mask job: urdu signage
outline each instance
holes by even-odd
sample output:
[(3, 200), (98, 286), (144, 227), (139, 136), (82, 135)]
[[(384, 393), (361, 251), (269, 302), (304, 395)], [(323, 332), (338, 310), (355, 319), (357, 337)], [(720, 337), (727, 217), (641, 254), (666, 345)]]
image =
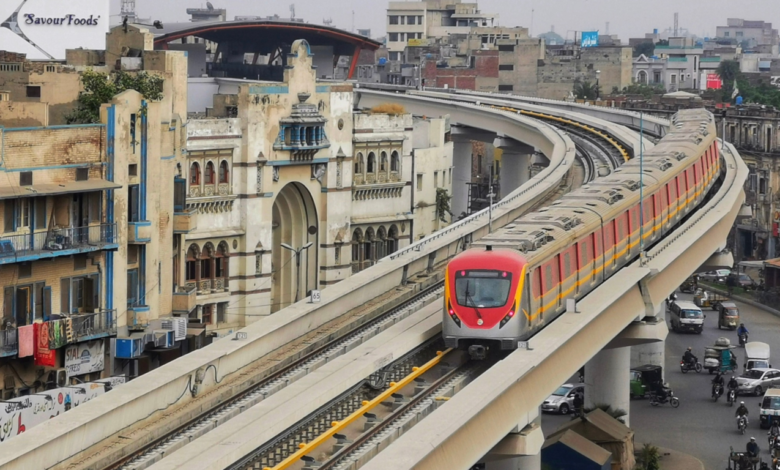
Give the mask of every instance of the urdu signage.
[(28, 59), (65, 59), (65, 50), (78, 48), (105, 50), (105, 35), (108, 31), (109, 17), (109, 0), (2, 0), (0, 4), (0, 42), (3, 50), (27, 54)]

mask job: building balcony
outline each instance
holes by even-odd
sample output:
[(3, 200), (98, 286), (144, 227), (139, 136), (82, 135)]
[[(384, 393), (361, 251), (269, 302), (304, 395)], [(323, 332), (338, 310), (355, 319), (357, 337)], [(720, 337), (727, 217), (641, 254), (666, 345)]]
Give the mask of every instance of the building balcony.
[(114, 249), (118, 248), (115, 223), (109, 224), (99, 224), (81, 227), (63, 228), (53, 228), (47, 231), (5, 236), (0, 236), (0, 264), (6, 264), (96, 251)]
[(151, 221), (137, 221), (133, 222), (128, 222), (128, 243), (133, 244), (145, 244), (151, 241), (152, 228)]
[(13, 328), (0, 331), (0, 357), (13, 356), (17, 354), (18, 348), (18, 333), (16, 328)]
[(229, 282), (227, 278), (221, 277), (220, 278), (208, 279), (202, 279), (197, 281), (191, 280), (187, 281), (185, 288), (194, 288), (198, 295), (206, 295), (229, 291)]
[(189, 314), (196, 306), (196, 301), (197, 291), (196, 286), (193, 284), (186, 286), (181, 286), (176, 289), (173, 294), (173, 313), (180, 314)]
[(198, 209), (181, 209), (174, 212), (174, 233), (189, 233), (197, 228), (197, 221), (196, 216), (198, 213)]
[(70, 316), (73, 326), (73, 334), (76, 342), (82, 342), (105, 337), (115, 335), (117, 331), (116, 318), (116, 310), (102, 310), (98, 312), (74, 315)]

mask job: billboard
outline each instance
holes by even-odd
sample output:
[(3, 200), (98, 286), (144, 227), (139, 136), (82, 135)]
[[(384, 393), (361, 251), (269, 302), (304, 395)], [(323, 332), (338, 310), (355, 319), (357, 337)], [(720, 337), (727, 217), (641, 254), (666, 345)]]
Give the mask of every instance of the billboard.
[(722, 89), (722, 81), (718, 74), (713, 73), (711, 74), (707, 74), (706, 87), (708, 89)]
[(3, 0), (0, 4), (0, 42), (3, 50), (27, 54), (28, 59), (50, 59), (65, 60), (65, 49), (105, 49), (105, 36), (109, 28), (109, 0)]
[(599, 45), (599, 36), (598, 31), (592, 31), (588, 32), (581, 32), (581, 47), (585, 48), (586, 47), (595, 47)]

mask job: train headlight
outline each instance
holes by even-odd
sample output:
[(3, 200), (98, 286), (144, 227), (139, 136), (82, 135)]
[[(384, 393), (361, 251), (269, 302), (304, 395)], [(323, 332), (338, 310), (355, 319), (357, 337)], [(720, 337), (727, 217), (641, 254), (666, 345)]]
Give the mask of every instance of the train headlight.
[(504, 318), (500, 321), (499, 328), (502, 328), (507, 322), (513, 318), (517, 311), (517, 305), (513, 304), (512, 308), (510, 310)]
[(450, 301), (449, 303), (448, 301), (448, 313), (450, 317), (455, 323), (458, 327), (461, 327), (461, 321), (458, 317), (453, 308)]

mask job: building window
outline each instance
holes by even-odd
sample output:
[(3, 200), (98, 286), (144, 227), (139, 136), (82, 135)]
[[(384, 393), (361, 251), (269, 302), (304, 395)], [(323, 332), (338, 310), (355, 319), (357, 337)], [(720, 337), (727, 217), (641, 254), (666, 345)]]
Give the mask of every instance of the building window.
[(217, 303), (217, 322), (219, 323), (223, 323), (226, 321), (228, 302)]
[(422, 25), (423, 23), (423, 17), (422, 15), (418, 15), (418, 19), (417, 24)]
[(27, 86), (26, 89), (26, 97), (29, 98), (40, 98), (41, 96), (41, 87), (39, 86)]
[(421, 191), (422, 190), (423, 182), (423, 175), (421, 174), (417, 174), (416, 177), (416, 181), (417, 191)]
[(376, 161), (375, 163), (376, 158), (374, 153), (370, 152), (368, 155), (367, 164), (367, 173), (374, 173), (376, 169)]
[(337, 245), (334, 249), (334, 263), (337, 267), (340, 263), (341, 251), (341, 245)]
[(501, 52), (514, 52), (515, 48), (514, 45), (499, 45), (497, 49)]
[(439, 172), (435, 171), (434, 174), (434, 185), (437, 189), (439, 186), (438, 182), (439, 176)]
[(396, 172), (400, 171), (400, 164), (399, 155), (397, 151), (393, 151), (391, 155), (390, 169), (392, 172)]
[(214, 166), (212, 162), (208, 162), (205, 169), (204, 176), (204, 180), (205, 184), (209, 185), (214, 184)]
[(416, 23), (416, 16), (407, 16), (406, 24), (409, 25), (415, 25)]
[(498, 87), (498, 91), (513, 91), (513, 85), (499, 85)]
[(383, 172), (387, 171), (387, 156), (386, 152), (382, 151), (380, 155), (380, 169), (379, 167), (380, 172)]
[(452, 168), (449, 169), (448, 179), (450, 186), (452, 183)]
[[(60, 290), (61, 302), (61, 313), (67, 313), (92, 312), (100, 306), (99, 283), (99, 279), (97, 274), (88, 275), (88, 276), (68, 278), (62, 278)], [(128, 299), (132, 292), (128, 289)]]
[(514, 70), (514, 65), (512, 64), (500, 64), (499, 67), (499, 71), (510, 71)]
[(139, 251), (138, 249), (138, 245), (127, 245), (127, 265), (133, 265), (138, 263), (138, 255)]
[(127, 306), (132, 307), (130, 306), (138, 305), (140, 300), (139, 295), (138, 268), (135, 268), (127, 270)]
[(18, 277), (21, 278), (28, 278), (32, 276), (32, 263), (28, 262), (26, 263), (22, 263), (18, 265)]
[(140, 194), (139, 185), (130, 185), (128, 188), (128, 222), (138, 222), (140, 219)]
[(200, 185), (200, 168), (198, 162), (192, 162), (190, 169), (190, 186), (196, 186)]
[(128, 172), (129, 176), (133, 177), (134, 176), (138, 176), (138, 165), (136, 164), (129, 164), (128, 167)]
[(389, 33), (389, 41), (392, 42), (397, 42), (398, 40), (398, 33), (392, 32), (394, 33)]
[(399, 23), (399, 16), (395, 15), (392, 15), (388, 17), (389, 23), (391, 25), (398, 25)]
[(398, 245), (398, 231), (396, 226), (392, 225), (389, 230), (385, 242), (385, 254), (389, 255), (397, 251)]
[(389, 52), (389, 60), (392, 61), (398, 61), (400, 57), (400, 53), (397, 51), (392, 51), (394, 52)]
[(229, 181), (229, 172), (228, 163), (225, 159), (220, 163), (219, 172), (219, 183), (228, 183)]
[(22, 198), (16, 200), (16, 231), (20, 228), (28, 228), (30, 225), (30, 212), (32, 201), (30, 198)]
[(365, 171), (363, 170), (364, 162), (364, 158), (362, 153), (358, 153), (357, 156), (354, 166), (355, 166), (355, 174), (361, 174)]
[(724, 33), (724, 37), (730, 37), (730, 32), (727, 31)]
[(186, 274), (185, 272), (186, 281), (196, 282), (198, 279), (198, 260), (199, 256), (198, 249), (197, 245), (192, 244), (189, 249), (187, 253), (186, 264)]
[(87, 181), (89, 177), (89, 169), (87, 168), (77, 168), (76, 171), (76, 181)]
[(262, 273), (262, 254), (260, 251), (256, 251), (255, 254), (255, 261), (256, 275), (261, 275)]
[(213, 313), (215, 304), (208, 304), (204, 306), (203, 305), (202, 322), (202, 323), (207, 324), (212, 324), (213, 320)]

